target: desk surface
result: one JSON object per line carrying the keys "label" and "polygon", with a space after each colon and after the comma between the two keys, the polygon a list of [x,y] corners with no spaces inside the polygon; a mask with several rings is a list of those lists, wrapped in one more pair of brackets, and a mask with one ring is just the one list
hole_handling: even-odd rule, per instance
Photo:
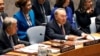
{"label": "desk surface", "polygon": [[[100,43],[98,44],[91,45],[89,46],[85,46],[84,49],[82,44],[78,45],[76,45],[74,50],[67,51],[63,53],[60,53],[52,54],[52,56],[100,56]],[[5,54],[9,54],[19,56],[34,56],[36,55],[32,54],[21,52],[12,51]],[[98,33],[95,33],[91,35],[95,36],[100,36],[100,34]],[[49,40],[48,42],[50,43]],[[47,42],[46,41],[46,43],[47,43]]]}

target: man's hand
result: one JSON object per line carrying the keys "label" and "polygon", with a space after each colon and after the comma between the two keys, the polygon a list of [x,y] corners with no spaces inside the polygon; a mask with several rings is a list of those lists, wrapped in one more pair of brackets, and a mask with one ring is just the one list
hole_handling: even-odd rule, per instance
{"label": "man's hand", "polygon": [[88,34],[84,33],[83,34],[82,32],[81,37],[86,38],[87,38]]}
{"label": "man's hand", "polygon": [[68,35],[68,40],[69,40],[73,41],[77,39],[78,36],[72,35]]}
{"label": "man's hand", "polygon": [[14,45],[14,50],[25,47],[25,45],[23,44],[19,44],[15,46]]}

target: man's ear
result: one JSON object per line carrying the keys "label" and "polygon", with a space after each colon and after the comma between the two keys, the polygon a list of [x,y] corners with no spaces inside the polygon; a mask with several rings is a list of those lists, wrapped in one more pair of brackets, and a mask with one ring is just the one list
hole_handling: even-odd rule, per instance
{"label": "man's ear", "polygon": [[55,15],[55,19],[57,22],[58,18],[57,20],[57,15]]}

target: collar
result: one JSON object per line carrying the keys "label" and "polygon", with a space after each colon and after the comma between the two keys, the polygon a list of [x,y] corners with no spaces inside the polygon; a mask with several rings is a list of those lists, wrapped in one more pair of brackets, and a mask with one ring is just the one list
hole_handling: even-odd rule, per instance
{"label": "collar", "polygon": [[9,40],[9,36],[10,36],[6,31],[6,34]]}
{"label": "collar", "polygon": [[61,27],[61,24],[58,23],[58,26]]}
{"label": "collar", "polygon": [[63,26],[65,25],[61,25],[60,23],[57,23],[59,27]]}

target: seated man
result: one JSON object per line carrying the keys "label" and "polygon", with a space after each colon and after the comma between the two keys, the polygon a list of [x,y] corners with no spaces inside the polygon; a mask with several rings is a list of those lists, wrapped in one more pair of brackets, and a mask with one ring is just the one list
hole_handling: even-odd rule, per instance
{"label": "seated man", "polygon": [[[82,36],[83,38],[87,36],[88,35],[76,29],[73,29],[72,27],[66,19],[66,13],[65,9],[61,8],[59,8],[55,10],[54,15],[55,16],[54,20],[51,21],[47,24],[46,29],[46,39],[44,40],[51,39],[62,39],[62,40],[66,39],[75,40],[78,35],[79,36]],[[75,36],[76,34],[77,36]],[[70,34],[71,34],[71,35],[70,36]],[[73,35],[72,36],[72,34],[73,34]]]}
{"label": "seated man", "polygon": [[3,22],[3,31],[0,27],[0,54],[3,54],[9,51],[18,49],[19,48],[25,47],[24,43],[23,45],[24,41],[23,43],[19,41],[17,35],[16,36],[17,28],[17,20],[11,17],[6,17]]}

